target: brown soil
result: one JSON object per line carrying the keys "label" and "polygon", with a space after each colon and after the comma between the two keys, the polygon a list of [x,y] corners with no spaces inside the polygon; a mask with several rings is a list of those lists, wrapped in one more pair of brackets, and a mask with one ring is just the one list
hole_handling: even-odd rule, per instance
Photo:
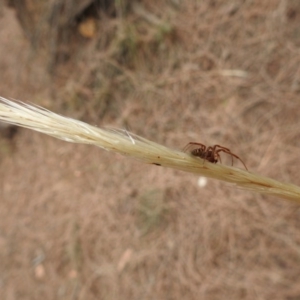
{"label": "brown soil", "polygon": [[[91,146],[71,144],[20,128],[14,137],[1,137],[0,145],[0,299],[255,299],[300,299],[300,206],[277,198],[258,195],[212,180],[201,189],[194,175],[144,164]],[[43,105],[59,113],[84,120],[96,125],[123,128],[168,146],[181,149],[190,141],[224,145],[240,156],[250,170],[283,181],[300,185],[300,26],[300,6],[298,1],[271,0],[267,1],[159,1],[145,0],[125,8],[100,8],[96,15],[87,10],[71,24],[61,22],[61,28],[70,30],[66,36],[57,38],[55,49],[47,47],[47,26],[39,38],[35,34],[29,38],[23,21],[18,16],[17,9],[0,5],[0,63],[1,75],[0,95]],[[41,24],[39,20],[30,24],[31,30]],[[237,160],[235,166],[243,167]]]}

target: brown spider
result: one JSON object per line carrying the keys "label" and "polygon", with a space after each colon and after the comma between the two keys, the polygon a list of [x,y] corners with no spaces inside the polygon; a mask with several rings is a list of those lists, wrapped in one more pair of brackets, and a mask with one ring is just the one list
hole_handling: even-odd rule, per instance
{"label": "brown spider", "polygon": [[219,145],[209,146],[207,147],[203,144],[194,142],[190,142],[185,146],[184,151],[185,153],[190,148],[194,146],[197,147],[190,151],[190,153],[194,156],[199,157],[212,163],[216,163],[220,160],[222,163],[221,159],[220,152],[223,152],[228,154],[231,155],[232,161],[232,166],[233,164],[233,157],[234,157],[241,161],[247,171],[249,171],[248,170],[244,162],[235,154],[230,151],[230,149],[224,147]]}

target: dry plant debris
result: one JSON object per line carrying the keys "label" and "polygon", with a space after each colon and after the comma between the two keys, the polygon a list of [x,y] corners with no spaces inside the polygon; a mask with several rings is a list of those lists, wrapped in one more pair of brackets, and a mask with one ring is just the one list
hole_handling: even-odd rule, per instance
{"label": "dry plant debris", "polygon": [[[1,147],[0,203],[0,299],[92,299],[169,299],[300,300],[300,234],[300,205],[237,188],[231,184],[201,176],[201,180],[192,174],[141,163],[94,147],[68,143],[19,128],[12,152]],[[91,124],[109,124],[117,128],[126,128],[161,144],[180,149],[191,140],[211,145],[218,143],[228,147],[243,158],[249,170],[283,182],[292,182],[300,186],[300,117],[300,71],[299,33],[300,1],[294,0],[177,1],[142,0],[137,2],[142,8],[133,6],[132,0],[128,11],[97,10],[97,15],[82,13],[82,4],[92,1],[53,1],[28,0],[8,2],[25,3],[34,10],[18,8],[22,26],[16,23],[16,11],[0,8],[0,53],[1,76],[0,95],[33,102]],[[96,18],[97,32],[94,38],[86,39],[79,34],[77,26],[89,17]],[[116,4],[124,1],[96,0],[100,3]],[[51,9],[40,13],[39,7],[44,4]],[[73,23],[74,13],[81,17]],[[47,77],[49,68],[55,76]],[[51,32],[43,29],[51,24]],[[31,49],[28,39],[35,44]]]}
{"label": "dry plant debris", "polygon": [[0,120],[4,122],[28,128],[54,137],[69,142],[95,145],[104,149],[115,152],[138,159],[144,162],[161,166],[198,174],[204,176],[232,183],[239,187],[260,193],[278,196],[282,198],[296,201],[300,203],[300,187],[286,183],[282,183],[272,179],[258,175],[254,173],[223,165],[215,165],[202,159],[198,159],[184,152],[168,148],[122,129],[100,128],[90,125],[81,121],[59,115],[40,107],[10,100],[0,97]]}

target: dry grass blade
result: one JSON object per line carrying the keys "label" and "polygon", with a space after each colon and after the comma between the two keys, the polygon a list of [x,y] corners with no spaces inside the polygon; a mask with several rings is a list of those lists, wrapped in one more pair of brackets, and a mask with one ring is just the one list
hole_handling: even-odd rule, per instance
{"label": "dry grass blade", "polygon": [[61,116],[43,108],[36,106],[9,100],[0,96],[0,120],[7,123],[13,124],[41,132],[68,142],[90,144],[100,147],[109,151],[113,151],[149,163],[193,173],[212,178],[232,183],[239,187],[260,193],[273,195],[300,203],[300,187],[291,184],[283,183],[243,170],[219,164],[217,165],[202,160],[194,157],[184,152],[168,148],[131,133],[125,130],[101,128],[96,127],[74,119]]}

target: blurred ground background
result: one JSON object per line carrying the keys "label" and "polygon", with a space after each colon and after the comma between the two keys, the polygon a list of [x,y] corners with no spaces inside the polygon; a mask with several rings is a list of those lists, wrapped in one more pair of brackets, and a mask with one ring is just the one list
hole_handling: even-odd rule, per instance
{"label": "blurred ground background", "polygon": [[[296,0],[166,1],[151,0],[135,1],[75,0],[69,1],[12,0],[0,3],[0,95],[41,105],[59,113],[97,125],[123,128],[170,147],[181,149],[191,140],[209,145],[218,144],[228,147],[242,158],[250,170],[275,179],[300,185],[300,2]],[[197,176],[141,163],[90,146],[70,144],[24,129],[2,132],[0,147],[0,299],[273,299],[300,300],[300,206],[277,198],[255,194],[212,180],[203,188],[197,186]]]}

